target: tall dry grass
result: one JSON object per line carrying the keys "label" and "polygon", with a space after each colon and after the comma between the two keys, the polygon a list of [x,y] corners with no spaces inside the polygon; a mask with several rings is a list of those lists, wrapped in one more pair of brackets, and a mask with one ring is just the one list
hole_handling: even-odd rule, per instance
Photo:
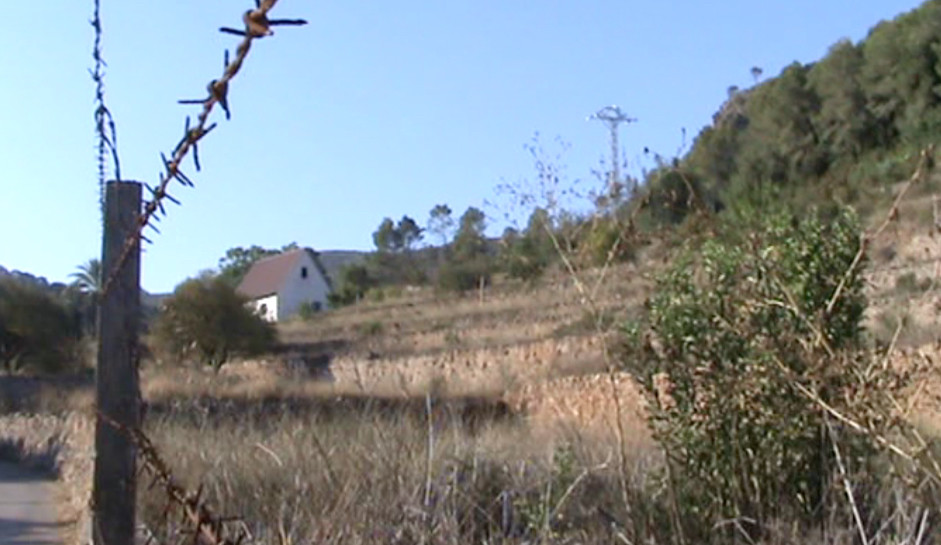
{"label": "tall dry grass", "polygon": [[[526,424],[500,406],[482,402],[431,401],[430,407],[421,399],[393,401],[354,399],[322,403],[197,403],[182,401],[155,408],[147,432],[161,449],[172,454],[179,478],[193,488],[200,484],[219,512],[244,515],[245,526],[256,543],[503,543],[537,539],[564,542],[612,542],[616,535],[602,513],[624,515],[611,488],[616,481],[610,473],[610,455],[602,448],[589,449],[533,434]],[[163,517],[163,497],[142,492],[142,518],[154,532],[173,533]]]}
{"label": "tall dry grass", "polygon": [[[659,453],[649,446],[634,445],[626,482],[618,473],[616,441],[584,434],[547,434],[519,416],[487,403],[433,401],[430,412],[422,399],[394,401],[344,398],[331,401],[295,401],[177,400],[153,406],[147,431],[161,450],[171,454],[176,477],[192,491],[200,485],[216,512],[240,516],[250,542],[281,545],[307,543],[365,544],[562,543],[688,543],[675,525],[672,498],[659,477]],[[849,474],[871,530],[869,544],[931,543],[939,537],[932,500],[887,472],[885,476]],[[838,515],[820,525],[809,527],[799,516],[777,521],[763,532],[768,544],[829,543],[858,543],[858,535],[848,509],[843,509],[839,494],[833,495]],[[142,523],[169,543],[179,539],[173,519],[164,517],[164,497],[142,486],[140,501]],[[716,536],[713,543],[750,543],[737,526],[748,522],[731,520],[699,531]]]}

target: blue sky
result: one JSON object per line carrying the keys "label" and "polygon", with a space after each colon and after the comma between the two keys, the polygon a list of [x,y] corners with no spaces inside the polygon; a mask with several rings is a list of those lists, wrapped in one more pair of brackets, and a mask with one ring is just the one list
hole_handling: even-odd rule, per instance
{"label": "blue sky", "polygon": [[[173,207],[143,259],[143,285],[152,292],[168,291],[185,278],[212,266],[230,246],[278,246],[293,241],[319,249],[370,249],[372,232],[384,216],[410,215],[423,224],[435,203],[447,203],[458,215],[469,206],[482,206],[500,183],[525,186],[533,177],[532,162],[524,147],[537,131],[551,154],[559,137],[571,146],[561,159],[571,179],[587,179],[609,150],[605,128],[585,116],[613,102],[640,120],[621,132],[622,148],[636,169],[643,147],[670,156],[681,146],[683,127],[691,139],[711,118],[731,85],[750,86],[752,65],[771,77],[792,61],[814,62],[839,38],[862,39],[874,24],[920,5],[916,0],[671,0],[636,2],[625,0],[328,1],[280,0],[273,16],[308,18],[308,27],[276,29],[276,35],[257,42],[229,93],[233,114],[199,146],[204,171],[192,176],[198,187],[174,191],[184,206]],[[0,265],[63,281],[81,263],[101,252],[91,79],[91,0],[35,0],[4,5],[8,23],[0,35],[0,166]],[[224,48],[233,47],[238,38],[215,32],[218,26],[235,26],[252,1],[102,0],[108,103],[117,121],[123,178],[153,182],[160,168],[159,151],[170,151],[182,133],[184,117],[195,109],[176,104],[176,99],[202,97],[206,83],[220,73]],[[499,207],[491,209],[494,235],[502,231]]]}

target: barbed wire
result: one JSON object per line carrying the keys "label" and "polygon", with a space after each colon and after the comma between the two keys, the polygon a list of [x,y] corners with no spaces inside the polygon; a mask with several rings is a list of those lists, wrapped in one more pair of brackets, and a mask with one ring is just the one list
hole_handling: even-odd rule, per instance
{"label": "barbed wire", "polygon": [[116,125],[110,111],[105,104],[104,93],[104,68],[106,64],[103,58],[101,42],[102,42],[102,26],[100,14],[100,0],[95,0],[91,24],[95,32],[95,36],[92,55],[94,62],[94,68],[91,72],[91,76],[95,84],[95,99],[96,105],[94,113],[97,139],[97,163],[99,183],[99,206],[103,212],[104,208],[105,184],[107,176],[106,156],[109,150],[112,156],[114,176],[119,182],[121,178],[120,164],[117,146]]}
{"label": "barbed wire", "polygon": [[[180,205],[180,201],[169,193],[169,186],[175,180],[185,187],[194,187],[194,182],[182,171],[181,164],[192,149],[195,169],[201,171],[197,143],[216,127],[216,123],[209,123],[209,117],[215,105],[219,104],[229,119],[231,115],[227,97],[230,81],[236,76],[245,60],[255,39],[273,35],[271,27],[281,25],[304,25],[306,21],[299,19],[269,19],[268,14],[278,0],[256,0],[254,9],[247,10],[242,16],[243,30],[221,27],[220,32],[242,36],[232,60],[226,49],[222,76],[207,85],[208,96],[203,99],[177,101],[182,104],[198,104],[202,106],[194,124],[190,115],[186,117],[183,136],[168,157],[161,152],[164,170],[159,176],[156,186],[145,185],[151,197],[144,202],[134,231],[124,242],[122,250],[112,270],[107,272],[107,276],[98,295],[100,300],[105,297],[132,253],[138,249],[141,241],[151,242],[142,232],[149,227],[160,233],[154,224],[166,215],[164,200]],[[99,411],[98,416],[104,422],[124,432],[135,446],[141,464],[140,471],[151,476],[151,486],[159,486],[168,500],[163,516],[168,517],[176,506],[182,514],[182,531],[192,534],[193,542],[215,545],[236,545],[242,543],[248,536],[244,530],[232,531],[227,524],[239,520],[218,516],[208,506],[201,487],[193,494],[178,484],[170,469],[148,437],[137,427],[127,428]],[[114,122],[110,112],[104,105],[103,62],[100,46],[102,27],[100,17],[100,0],[95,0],[92,24],[96,34],[94,49],[95,68],[92,76],[96,84],[96,118],[99,141],[99,182],[103,191],[106,172],[106,150],[112,151],[116,179],[120,182],[120,170],[117,151]],[[155,536],[150,535],[147,542],[155,541]],[[105,127],[110,128],[110,137],[106,132]]]}
{"label": "barbed wire", "polygon": [[207,86],[208,97],[201,99],[180,99],[179,104],[201,104],[202,108],[193,127],[190,116],[186,118],[183,136],[168,156],[160,153],[165,171],[159,175],[157,186],[144,185],[151,197],[145,202],[134,233],[126,240],[120,256],[113,270],[108,272],[108,276],[100,292],[100,298],[107,294],[117,275],[140,242],[153,242],[142,233],[147,226],[159,234],[159,229],[154,224],[166,216],[165,199],[179,206],[180,201],[169,193],[169,186],[175,179],[184,187],[194,187],[192,180],[181,170],[183,162],[190,150],[193,150],[194,166],[197,171],[201,170],[198,154],[198,142],[216,127],[216,123],[209,124],[209,116],[217,103],[224,111],[228,120],[231,116],[227,95],[230,81],[237,75],[249,52],[253,41],[274,34],[272,26],[297,26],[307,24],[304,19],[269,19],[268,14],[278,0],[255,0],[256,8],[245,11],[242,17],[243,29],[220,27],[219,32],[241,36],[243,40],[236,47],[234,58],[230,61],[228,49],[225,53],[223,73],[218,79],[211,80]]}
{"label": "barbed wire", "polygon": [[[116,421],[99,411],[99,418],[128,437],[137,450],[138,457],[142,464],[139,470],[142,474],[147,474],[151,480],[150,487],[159,486],[168,500],[162,515],[168,521],[175,507],[179,508],[183,523],[190,526],[195,543],[204,543],[208,545],[239,545],[249,538],[243,527],[235,530],[229,529],[242,519],[235,517],[226,517],[218,515],[211,509],[207,502],[201,486],[194,492],[187,491],[175,478],[169,466],[163,459],[156,447],[140,429],[128,427]],[[152,534],[147,538],[147,543],[157,542],[156,536]]]}

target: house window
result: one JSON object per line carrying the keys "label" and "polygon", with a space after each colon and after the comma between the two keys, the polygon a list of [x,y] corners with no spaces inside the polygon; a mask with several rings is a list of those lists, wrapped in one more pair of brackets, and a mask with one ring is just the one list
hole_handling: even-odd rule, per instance
{"label": "house window", "polygon": [[306,279],[308,276],[308,271],[307,267],[302,267],[301,270],[301,277],[302,279]]}
{"label": "house window", "polygon": [[319,312],[323,310],[323,306],[321,302],[319,301],[314,301],[313,304],[313,309],[315,312]]}
{"label": "house window", "polygon": [[267,317],[268,311],[268,309],[267,304],[262,303],[259,308],[260,313],[263,317]]}

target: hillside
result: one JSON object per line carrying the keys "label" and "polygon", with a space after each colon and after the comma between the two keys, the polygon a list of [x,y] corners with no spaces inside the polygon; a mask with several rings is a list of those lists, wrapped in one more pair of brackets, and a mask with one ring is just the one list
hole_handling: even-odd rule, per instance
{"label": "hillside", "polygon": [[[729,88],[729,98],[719,109],[712,124],[704,129],[696,138],[689,152],[679,160],[679,170],[717,208],[778,206],[787,201],[799,206],[832,198],[865,206],[881,189],[904,178],[914,166],[914,152],[923,145],[936,141],[941,125],[941,72],[937,69],[941,39],[941,1],[929,0],[917,9],[874,27],[862,42],[837,41],[825,57],[811,64],[792,63],[776,77],[761,81],[747,89]],[[674,223],[683,220],[691,208],[686,189],[665,165],[646,178],[656,201],[667,210],[659,218]]]}
{"label": "hillside", "polygon": [[319,252],[320,259],[326,270],[329,277],[334,279],[339,277],[339,273],[343,267],[350,265],[362,263],[368,255],[368,252],[349,250],[326,250]]}

